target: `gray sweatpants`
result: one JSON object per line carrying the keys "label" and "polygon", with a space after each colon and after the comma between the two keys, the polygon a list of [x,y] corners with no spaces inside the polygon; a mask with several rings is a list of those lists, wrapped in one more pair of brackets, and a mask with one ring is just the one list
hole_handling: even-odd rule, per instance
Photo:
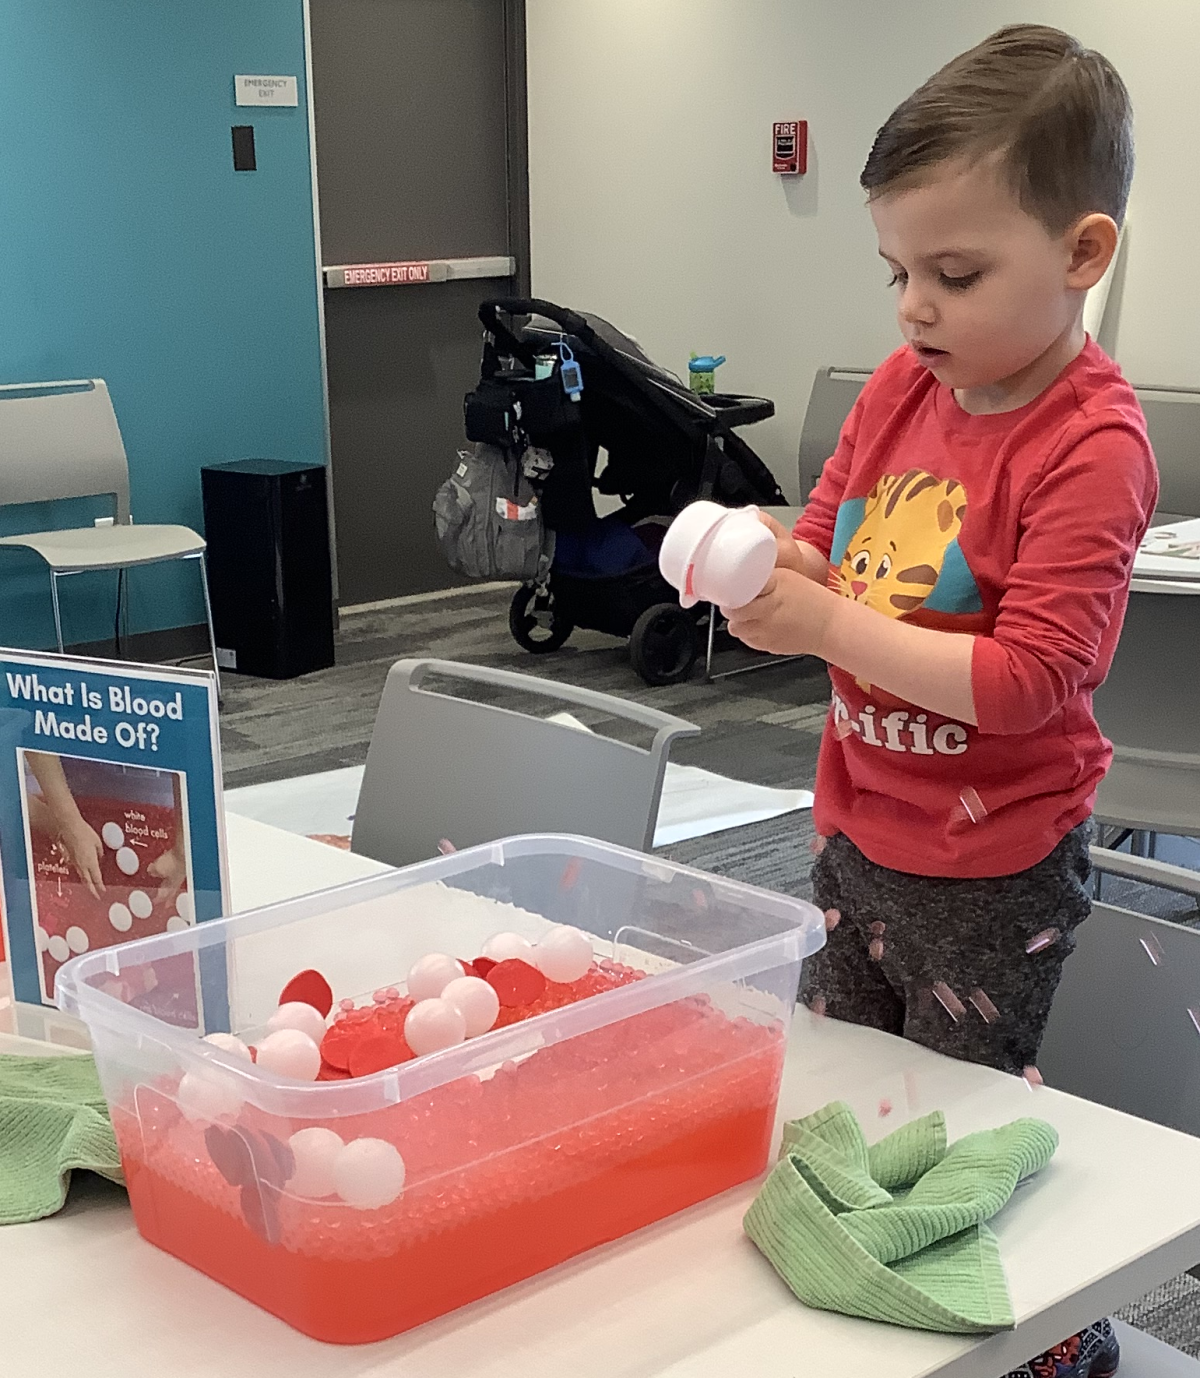
{"label": "gray sweatpants", "polygon": [[1014,875],[983,879],[932,878],[894,871],[871,862],[844,834],[830,838],[812,867],[813,899],[822,910],[838,909],[841,919],[827,935],[826,946],[804,964],[800,996],[809,1006],[833,1017],[901,1035],[945,1054],[1018,1074],[1034,1064],[1064,960],[1074,947],[1074,930],[1088,915],[1090,820],[1070,831],[1043,861]]}

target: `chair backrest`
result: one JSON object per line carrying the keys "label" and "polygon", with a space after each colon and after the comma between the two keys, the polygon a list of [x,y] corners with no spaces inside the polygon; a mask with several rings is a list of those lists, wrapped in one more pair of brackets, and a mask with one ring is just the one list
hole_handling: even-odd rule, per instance
{"label": "chair backrest", "polygon": [[803,423],[799,446],[800,502],[806,502],[819,477],[825,462],[834,452],[841,429],[872,370],[834,367],[819,368],[815,374]]}
{"label": "chair backrest", "polygon": [[1200,695],[1197,691],[1197,647],[1200,643],[1200,584],[1167,585],[1162,591],[1132,590],[1123,629],[1107,679],[1094,693],[1093,704],[1098,725],[1113,744],[1113,763],[1098,789],[1095,814],[1104,821],[1156,831],[1200,836]]}
{"label": "chair backrest", "polygon": [[[434,856],[443,838],[459,849],[510,835],[543,832],[574,833],[646,851],[651,847],[670,742],[700,730],[683,720],[610,695],[488,667],[431,659],[398,661],[389,672],[373,730],[352,836],[353,851],[397,866]],[[649,750],[543,718],[421,687],[430,673],[536,697],[549,710],[574,705],[639,724],[655,733]]]}
{"label": "chair backrest", "polygon": [[1075,931],[1076,949],[1066,960],[1036,1064],[1047,1085],[1191,1134],[1200,1134],[1200,931],[1106,904],[1094,904],[1091,916]]}
{"label": "chair backrest", "polygon": [[1094,691],[1093,706],[1099,726],[1116,747],[1200,756],[1200,656],[1200,590],[1172,592],[1131,591],[1122,631],[1106,681]]}
{"label": "chair backrest", "polygon": [[1139,386],[1135,389],[1145,415],[1148,433],[1158,466],[1160,482],[1159,509],[1165,513],[1200,518],[1200,390],[1171,387]]}
{"label": "chair backrest", "polygon": [[116,521],[124,525],[130,521],[127,459],[106,383],[95,379],[0,386],[0,505],[46,502],[82,497],[112,496]]}

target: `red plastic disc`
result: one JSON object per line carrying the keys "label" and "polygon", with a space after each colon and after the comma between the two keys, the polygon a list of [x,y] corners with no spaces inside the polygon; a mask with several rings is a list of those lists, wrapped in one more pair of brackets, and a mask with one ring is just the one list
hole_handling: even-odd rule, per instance
{"label": "red plastic disc", "polygon": [[475,974],[481,978],[486,980],[489,972],[498,964],[493,960],[486,957],[480,956],[469,964],[473,969]]}
{"label": "red plastic disc", "polygon": [[316,1080],[322,1082],[350,1079],[350,1073],[346,1070],[335,1067],[328,1063],[323,1061],[319,1070]]}
{"label": "red plastic disc", "polygon": [[502,1007],[514,1008],[530,1005],[544,994],[547,980],[538,969],[519,959],[514,958],[497,963],[489,970],[485,979],[494,987]]}
{"label": "red plastic disc", "polygon": [[410,1059],[413,1055],[402,1037],[393,1033],[377,1033],[366,1035],[352,1045],[349,1056],[349,1072],[352,1077],[366,1076]]}
{"label": "red plastic disc", "polygon": [[300,1002],[308,1004],[317,1009],[323,1018],[328,1016],[333,1004],[333,993],[328,982],[320,972],[309,969],[301,972],[290,980],[280,994],[279,1003]]}
{"label": "red plastic disc", "polygon": [[361,1027],[344,1020],[340,1020],[330,1026],[323,1038],[320,1047],[323,1062],[348,1074],[350,1053],[363,1036]]}

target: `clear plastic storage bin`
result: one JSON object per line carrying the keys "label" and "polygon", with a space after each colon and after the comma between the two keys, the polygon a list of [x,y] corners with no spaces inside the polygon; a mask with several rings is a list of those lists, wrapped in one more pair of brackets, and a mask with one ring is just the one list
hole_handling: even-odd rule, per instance
{"label": "clear plastic storage bin", "polygon": [[[756,1176],[767,1166],[788,1030],[803,958],[823,944],[824,922],[811,905],[615,847],[567,836],[508,839],[243,915],[81,956],[58,974],[58,1004],[88,1024],[141,1235],[313,1337],[354,1344],[389,1337]],[[322,971],[338,1000],[369,1004],[379,988],[400,987],[412,962],[433,950],[472,960],[492,933],[511,929],[534,941],[552,923],[574,924],[593,939],[596,994],[368,1077],[311,1084],[280,1078],[202,1041],[202,1034],[228,1030],[255,1044],[290,978],[306,967]],[[331,1128],[345,1144],[367,1137],[395,1145],[406,1167],[402,1191],[382,1207],[304,1193],[288,1144],[298,1130]],[[184,1076],[203,1096],[178,1094]]]}

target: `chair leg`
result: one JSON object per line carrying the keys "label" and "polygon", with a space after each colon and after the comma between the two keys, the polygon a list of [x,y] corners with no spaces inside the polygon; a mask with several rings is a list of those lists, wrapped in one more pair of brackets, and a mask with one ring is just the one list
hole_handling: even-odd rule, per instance
{"label": "chair leg", "polygon": [[51,592],[56,634],[57,649],[60,654],[64,653],[64,645],[57,577],[57,572],[51,568],[50,572]]}
{"label": "chair leg", "polygon": [[214,674],[216,678],[217,695],[219,704],[223,703],[220,671],[217,658],[217,650],[204,553],[199,555],[199,566],[206,616]]}

